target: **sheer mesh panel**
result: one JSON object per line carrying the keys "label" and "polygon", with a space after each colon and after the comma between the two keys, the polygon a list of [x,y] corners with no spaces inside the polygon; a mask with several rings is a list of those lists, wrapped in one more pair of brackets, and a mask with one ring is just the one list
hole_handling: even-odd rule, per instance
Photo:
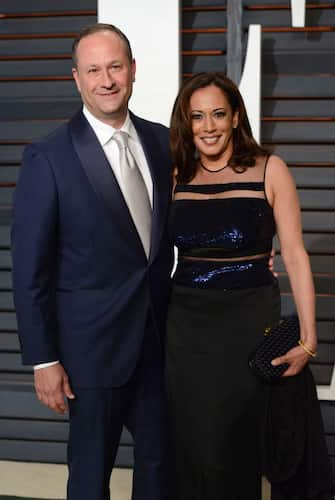
{"label": "sheer mesh panel", "polygon": [[246,256],[233,258],[219,258],[193,257],[185,256],[179,257],[179,260],[186,260],[199,261],[220,262],[241,262],[245,261],[256,260],[269,256],[269,254],[267,253],[264,253],[260,254]]}
{"label": "sheer mesh panel", "polygon": [[245,190],[237,189],[236,190],[232,190],[216,193],[208,194],[210,193],[191,192],[179,191],[174,193],[174,200],[180,200],[185,199],[190,200],[194,199],[195,200],[223,199],[230,198],[254,198],[265,199],[265,195],[264,191]]}

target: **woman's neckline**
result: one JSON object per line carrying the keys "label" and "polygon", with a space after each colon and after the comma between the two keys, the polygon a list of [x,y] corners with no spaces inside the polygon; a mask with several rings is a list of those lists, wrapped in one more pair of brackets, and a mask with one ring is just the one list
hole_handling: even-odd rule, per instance
{"label": "woman's neckline", "polygon": [[264,183],[263,179],[259,181],[236,181],[222,182],[202,183],[177,183],[176,186],[191,186],[189,187],[196,186],[216,186],[232,184],[264,184]]}

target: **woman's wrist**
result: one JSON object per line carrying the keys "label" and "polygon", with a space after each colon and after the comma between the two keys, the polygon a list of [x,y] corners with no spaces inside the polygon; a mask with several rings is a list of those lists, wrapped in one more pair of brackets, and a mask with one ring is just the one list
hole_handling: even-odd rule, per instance
{"label": "woman's wrist", "polygon": [[317,352],[315,343],[308,343],[308,341],[305,341],[301,339],[299,339],[298,343],[306,353],[307,354],[311,357],[314,358],[317,356]]}
{"label": "woman's wrist", "polygon": [[300,338],[305,345],[312,351],[317,351],[317,345],[318,345],[316,332],[314,327],[308,331],[303,330],[301,327],[300,332]]}

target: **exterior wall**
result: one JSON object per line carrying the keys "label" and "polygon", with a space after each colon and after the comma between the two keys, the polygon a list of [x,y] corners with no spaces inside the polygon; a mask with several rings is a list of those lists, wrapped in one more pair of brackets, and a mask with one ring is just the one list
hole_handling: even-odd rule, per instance
{"label": "exterior wall", "polygon": [[174,100],[178,90],[179,82],[179,0],[142,0],[138,2],[131,0],[116,1],[106,0],[98,0],[98,20],[116,25],[124,31],[130,41],[137,64],[137,72],[133,95],[130,105],[132,111],[142,117],[168,125]]}

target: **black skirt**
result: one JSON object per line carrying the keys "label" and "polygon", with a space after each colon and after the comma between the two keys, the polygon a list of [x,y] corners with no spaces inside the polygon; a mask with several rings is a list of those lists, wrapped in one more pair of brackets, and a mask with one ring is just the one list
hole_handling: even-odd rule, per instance
{"label": "black skirt", "polygon": [[248,364],[248,356],[262,339],[264,329],[275,324],[280,318],[280,295],[276,280],[271,285],[239,290],[200,289],[178,286],[173,287],[167,326],[166,364],[171,430],[173,476],[172,481],[171,500],[261,500],[260,426],[263,404],[267,389],[250,371]]}

